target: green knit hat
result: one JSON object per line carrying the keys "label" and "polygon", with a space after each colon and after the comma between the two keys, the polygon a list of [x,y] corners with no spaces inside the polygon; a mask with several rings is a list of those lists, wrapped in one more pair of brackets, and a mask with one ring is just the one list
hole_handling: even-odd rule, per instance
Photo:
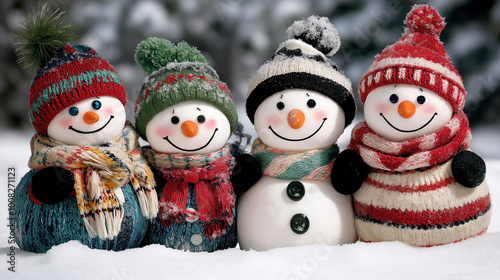
{"label": "green knit hat", "polygon": [[146,140],[146,126],[154,116],[168,107],[185,101],[198,100],[214,105],[224,113],[230,123],[231,131],[234,131],[238,123],[236,108],[226,84],[220,81],[216,72],[207,62],[200,51],[185,42],[181,42],[176,45],[166,39],[151,37],[139,43],[135,55],[135,60],[150,76],[146,78],[135,105],[135,115],[136,127],[140,136]]}

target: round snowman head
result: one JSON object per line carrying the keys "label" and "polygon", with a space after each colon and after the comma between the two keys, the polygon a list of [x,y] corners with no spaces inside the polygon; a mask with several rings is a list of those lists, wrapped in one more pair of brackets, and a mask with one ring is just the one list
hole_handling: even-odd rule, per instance
{"label": "round snowman head", "polygon": [[259,137],[264,144],[271,147],[288,151],[296,151],[314,149],[327,147],[333,145],[344,130],[345,122],[345,117],[342,109],[338,104],[328,97],[324,95],[314,91],[303,89],[288,89],[276,93],[265,99],[257,108],[254,118],[254,126]]}
{"label": "round snowman head", "polygon": [[437,94],[425,88],[412,85],[400,84],[393,84],[376,88],[367,95],[364,106],[364,113],[367,125],[377,134],[391,141],[403,141],[433,133],[443,127],[451,119],[453,112],[452,106],[443,98]]}
{"label": "round snowman head", "polygon": [[57,114],[50,123],[47,129],[48,136],[69,145],[74,145],[87,146],[103,144],[118,136],[123,129],[126,119],[126,114],[124,106],[118,98],[109,96],[101,96],[99,97],[92,97],[76,103],[66,108]]}
{"label": "round snowman head", "polygon": [[229,121],[222,111],[213,105],[202,101],[186,101],[168,107],[163,110],[152,118],[146,126],[146,136],[149,143],[153,149],[159,152],[166,153],[199,154],[207,154],[219,150],[225,145],[231,134],[231,129]]}

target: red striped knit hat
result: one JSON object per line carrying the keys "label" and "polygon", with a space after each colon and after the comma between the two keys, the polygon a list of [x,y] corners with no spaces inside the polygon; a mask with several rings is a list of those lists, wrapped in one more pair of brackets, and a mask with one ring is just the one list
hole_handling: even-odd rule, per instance
{"label": "red striped knit hat", "polygon": [[358,90],[362,104],[370,92],[377,87],[392,84],[404,84],[415,85],[426,88],[438,94],[450,103],[456,113],[464,108],[466,93],[462,79],[453,65],[444,48],[443,43],[439,40],[439,36],[445,25],[444,20],[435,9],[428,5],[414,5],[407,16],[405,22],[407,28],[400,39],[393,45],[388,46],[379,54],[359,83]]}
{"label": "red striped knit hat", "polygon": [[30,89],[29,100],[30,104],[29,111],[30,120],[38,134],[46,134],[48,125],[57,114],[64,109],[78,102],[92,97],[101,96],[112,96],[118,98],[125,106],[127,96],[122,82],[112,65],[98,56],[94,49],[84,45],[78,44],[73,44],[60,48],[48,62],[39,69],[33,81]]}
{"label": "red striped knit hat", "polygon": [[43,135],[47,134],[47,127],[56,115],[66,108],[80,101],[97,96],[112,96],[118,98],[125,106],[126,102],[126,92],[122,82],[114,68],[105,60],[99,57],[94,49],[81,44],[70,44],[74,39],[73,31],[74,27],[66,22],[63,12],[53,11],[47,3],[38,11],[34,9],[28,17],[28,21],[24,20],[17,35],[19,39],[16,50],[18,54],[19,62],[23,67],[36,71],[36,76],[32,82],[29,94],[29,118],[37,133]]}

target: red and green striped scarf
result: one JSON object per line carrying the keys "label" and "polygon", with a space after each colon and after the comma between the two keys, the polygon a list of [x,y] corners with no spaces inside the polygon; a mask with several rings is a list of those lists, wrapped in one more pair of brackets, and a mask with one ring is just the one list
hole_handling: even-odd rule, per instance
{"label": "red and green striped scarf", "polygon": [[333,163],[339,152],[339,148],[336,144],[326,148],[301,151],[285,151],[267,146],[258,137],[253,144],[252,152],[255,158],[260,162],[262,169],[264,175],[279,178],[297,180],[302,179],[321,180],[325,181],[330,180],[331,171]]}

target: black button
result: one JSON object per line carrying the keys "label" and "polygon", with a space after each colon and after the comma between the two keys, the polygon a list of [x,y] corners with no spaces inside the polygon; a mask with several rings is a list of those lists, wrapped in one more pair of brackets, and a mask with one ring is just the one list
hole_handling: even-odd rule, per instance
{"label": "black button", "polygon": [[309,228],[310,224],[309,220],[306,215],[302,214],[295,214],[292,218],[290,224],[292,231],[297,234],[302,234],[306,233]]}
{"label": "black button", "polygon": [[302,199],[303,198],[305,194],[305,190],[304,186],[301,182],[297,181],[292,181],[287,187],[287,195],[290,199],[294,201],[298,201]]}

